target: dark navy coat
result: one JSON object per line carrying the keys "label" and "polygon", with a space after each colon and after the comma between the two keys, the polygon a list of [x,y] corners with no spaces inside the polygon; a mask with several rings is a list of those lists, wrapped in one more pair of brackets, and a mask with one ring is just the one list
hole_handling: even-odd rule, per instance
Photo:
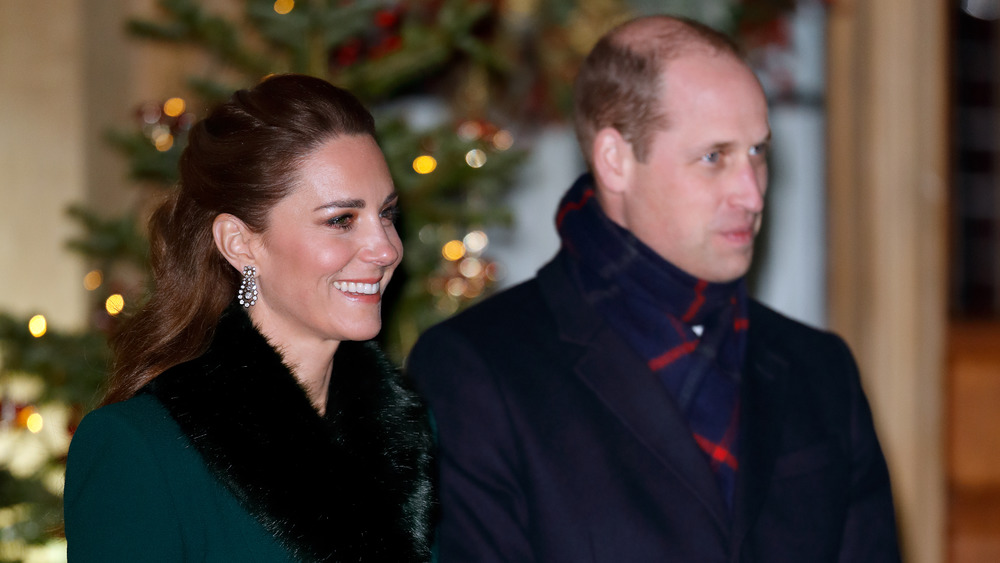
{"label": "dark navy coat", "polygon": [[751,302],[748,352],[742,376],[740,470],[731,514],[706,460],[668,392],[625,341],[585,302],[567,274],[562,253],[533,279],[491,298],[426,332],[412,350],[407,366],[435,414],[440,446],[440,486],[442,518],[438,532],[439,562],[641,563],[646,562],[834,562],[899,561],[896,526],[888,473],[853,358],[842,339],[786,318],[758,303]]}

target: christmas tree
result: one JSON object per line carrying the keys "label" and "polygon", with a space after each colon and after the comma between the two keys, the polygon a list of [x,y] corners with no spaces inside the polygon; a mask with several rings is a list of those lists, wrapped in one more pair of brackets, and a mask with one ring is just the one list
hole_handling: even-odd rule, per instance
{"label": "christmas tree", "polygon": [[[44,318],[23,319],[0,315],[0,561],[22,560],[33,546],[59,545],[61,534],[61,485],[67,447],[76,424],[97,401],[108,364],[106,337],[115,327],[119,313],[131,311],[144,298],[148,281],[144,219],[151,203],[177,183],[177,164],[190,125],[234,90],[249,86],[273,73],[296,72],[319,76],[356,93],[373,111],[404,214],[398,226],[407,252],[389,290],[381,339],[392,356],[399,362],[422,330],[489,293],[503,267],[490,259],[487,231],[512,221],[503,202],[535,126],[568,119],[571,86],[577,64],[600,34],[629,14],[624,0],[487,1],[483,0],[230,0],[243,9],[240,18],[225,17],[209,10],[196,0],[159,0],[159,17],[126,24],[137,40],[166,42],[201,51],[213,70],[212,76],[192,76],[185,88],[136,109],[136,129],[111,133],[107,138],[128,159],[131,177],[142,194],[132,212],[109,220],[79,206],[69,210],[69,217],[80,225],[81,235],[68,243],[93,267],[84,281],[93,296],[90,328],[79,334],[47,330]],[[744,4],[737,1],[699,2],[662,6],[708,21],[708,4],[725,17],[708,22],[758,37],[793,0]]]}

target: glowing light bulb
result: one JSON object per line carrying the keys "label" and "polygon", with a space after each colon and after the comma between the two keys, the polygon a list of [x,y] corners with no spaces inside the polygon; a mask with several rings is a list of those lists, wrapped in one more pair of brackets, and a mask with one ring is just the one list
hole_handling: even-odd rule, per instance
{"label": "glowing light bulb", "polygon": [[113,294],[106,299],[105,306],[107,313],[112,316],[118,315],[124,309],[124,297],[120,294]]}
{"label": "glowing light bulb", "polygon": [[418,174],[428,174],[434,171],[437,165],[437,161],[431,156],[425,154],[414,159],[412,167]]}
{"label": "glowing light bulb", "polygon": [[32,317],[28,323],[28,328],[31,335],[37,338],[43,336],[47,330],[47,322],[45,317],[39,314]]}

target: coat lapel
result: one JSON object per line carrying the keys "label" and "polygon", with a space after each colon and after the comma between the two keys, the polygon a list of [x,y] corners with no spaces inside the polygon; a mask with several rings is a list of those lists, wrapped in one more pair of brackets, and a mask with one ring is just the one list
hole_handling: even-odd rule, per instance
{"label": "coat lapel", "polygon": [[733,552],[737,553],[747,533],[753,526],[759,514],[768,490],[781,441],[782,429],[785,413],[785,401],[789,364],[776,350],[780,350],[780,343],[770,334],[759,313],[762,309],[758,303],[751,302],[747,355],[742,377],[741,401],[742,405],[741,424],[740,466],[734,504]]}
{"label": "coat lapel", "polygon": [[723,534],[729,534],[728,514],[720,489],[704,456],[693,439],[687,424],[668,392],[653,376],[645,364],[592,307],[586,305],[560,260],[561,254],[539,272],[538,279],[547,301],[560,325],[560,337],[578,350],[572,369],[611,412],[648,448],[670,473],[703,503]]}

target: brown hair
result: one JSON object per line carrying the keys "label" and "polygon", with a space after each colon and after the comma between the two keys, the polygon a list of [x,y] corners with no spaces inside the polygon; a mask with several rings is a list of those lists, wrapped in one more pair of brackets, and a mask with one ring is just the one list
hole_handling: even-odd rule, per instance
{"label": "brown hair", "polygon": [[669,61],[699,49],[743,59],[742,51],[728,36],[696,21],[670,16],[650,16],[635,19],[620,25],[602,37],[582,63],[574,84],[574,116],[577,138],[588,165],[592,166],[591,150],[597,132],[608,126],[618,130],[631,145],[637,160],[645,162],[653,134],[667,126],[668,117],[660,112],[660,100],[664,86],[661,72]]}
{"label": "brown hair", "polygon": [[202,355],[210,342],[219,316],[235,295],[241,277],[216,248],[212,232],[213,221],[220,213],[229,213],[243,220],[253,231],[264,232],[270,209],[295,187],[297,167],[310,152],[329,139],[341,135],[375,135],[373,117],[353,95],[318,78],[291,74],[270,77],[249,90],[240,90],[191,129],[187,145],[180,159],[180,187],[153,214],[150,221],[150,246],[153,281],[151,297],[137,313],[125,321],[112,339],[113,363],[104,404],[125,400],[167,368]]}

